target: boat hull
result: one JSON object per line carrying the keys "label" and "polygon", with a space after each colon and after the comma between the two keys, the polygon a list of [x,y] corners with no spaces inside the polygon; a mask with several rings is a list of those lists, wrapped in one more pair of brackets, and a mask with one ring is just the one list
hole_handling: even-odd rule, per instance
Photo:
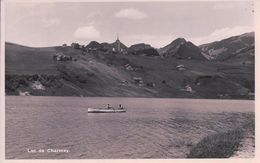
{"label": "boat hull", "polygon": [[102,109],[92,108],[88,108],[88,113],[122,113],[126,112],[126,109]]}

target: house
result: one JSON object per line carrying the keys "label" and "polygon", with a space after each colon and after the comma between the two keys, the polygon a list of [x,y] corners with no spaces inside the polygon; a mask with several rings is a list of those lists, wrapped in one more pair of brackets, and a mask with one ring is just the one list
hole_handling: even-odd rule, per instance
{"label": "house", "polygon": [[70,56],[63,55],[63,53],[58,53],[54,55],[53,58],[55,61],[71,61],[74,59]]}
{"label": "house", "polygon": [[125,66],[124,64],[125,69],[129,71],[133,71],[134,70],[132,66],[130,64],[126,64]]}
{"label": "house", "polygon": [[134,77],[133,79],[135,84],[138,84],[140,86],[144,86],[144,83],[142,78],[140,77]]}
{"label": "house", "polygon": [[141,77],[133,77],[133,79],[135,83],[138,83],[143,80],[142,79]]}
{"label": "house", "polygon": [[155,87],[156,84],[152,82],[148,82],[146,85],[149,87]]}
{"label": "house", "polygon": [[143,82],[142,78],[140,77],[134,77],[133,79],[136,84],[141,83],[139,82]]}
{"label": "house", "polygon": [[191,93],[192,91],[192,89],[190,85],[188,83],[185,87],[186,91]]}
{"label": "house", "polygon": [[178,71],[182,71],[186,70],[185,66],[183,65],[177,65],[176,68]]}
{"label": "house", "polygon": [[123,82],[122,80],[120,84],[126,86],[128,85],[128,81],[127,80],[123,80]]}
{"label": "house", "polygon": [[61,61],[62,56],[61,53],[58,53],[53,56],[53,60],[57,61]]}

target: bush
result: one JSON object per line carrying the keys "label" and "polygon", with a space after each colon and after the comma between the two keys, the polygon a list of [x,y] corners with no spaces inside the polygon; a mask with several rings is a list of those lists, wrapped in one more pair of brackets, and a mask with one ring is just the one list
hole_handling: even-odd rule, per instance
{"label": "bush", "polygon": [[5,88],[6,92],[14,92],[20,87],[25,87],[29,86],[29,83],[27,81],[26,76],[12,75],[6,75],[5,82]]}
{"label": "bush", "polygon": [[5,87],[5,91],[8,92],[15,92],[18,87],[19,87],[19,83],[17,82],[10,82],[6,81],[5,84],[6,82]]}
{"label": "bush", "polygon": [[19,79],[18,83],[19,81],[19,85],[25,86],[29,86],[28,82],[24,79],[22,78],[23,79]]}

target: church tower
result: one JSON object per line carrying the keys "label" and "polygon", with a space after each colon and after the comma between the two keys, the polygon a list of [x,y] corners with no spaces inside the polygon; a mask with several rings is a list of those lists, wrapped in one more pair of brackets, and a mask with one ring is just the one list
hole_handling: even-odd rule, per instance
{"label": "church tower", "polygon": [[119,36],[117,34],[116,46],[115,50],[120,53],[121,51],[121,46],[120,48],[121,44],[121,43],[119,39]]}

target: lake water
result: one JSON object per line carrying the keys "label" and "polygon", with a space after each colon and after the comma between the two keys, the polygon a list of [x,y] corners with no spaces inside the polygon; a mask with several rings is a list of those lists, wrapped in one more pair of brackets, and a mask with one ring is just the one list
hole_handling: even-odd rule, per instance
{"label": "lake water", "polygon": [[[223,132],[242,126],[248,121],[248,116],[254,114],[254,101],[238,100],[211,100],[177,99],[139,98],[97,98],[75,97],[54,97],[8,96],[6,99],[6,159],[71,159],[131,158],[185,158],[191,148],[207,135]],[[119,103],[128,109],[126,113],[119,113],[87,114],[87,107],[101,107],[109,103],[113,106],[118,106]],[[58,153],[53,150],[60,150]]]}

